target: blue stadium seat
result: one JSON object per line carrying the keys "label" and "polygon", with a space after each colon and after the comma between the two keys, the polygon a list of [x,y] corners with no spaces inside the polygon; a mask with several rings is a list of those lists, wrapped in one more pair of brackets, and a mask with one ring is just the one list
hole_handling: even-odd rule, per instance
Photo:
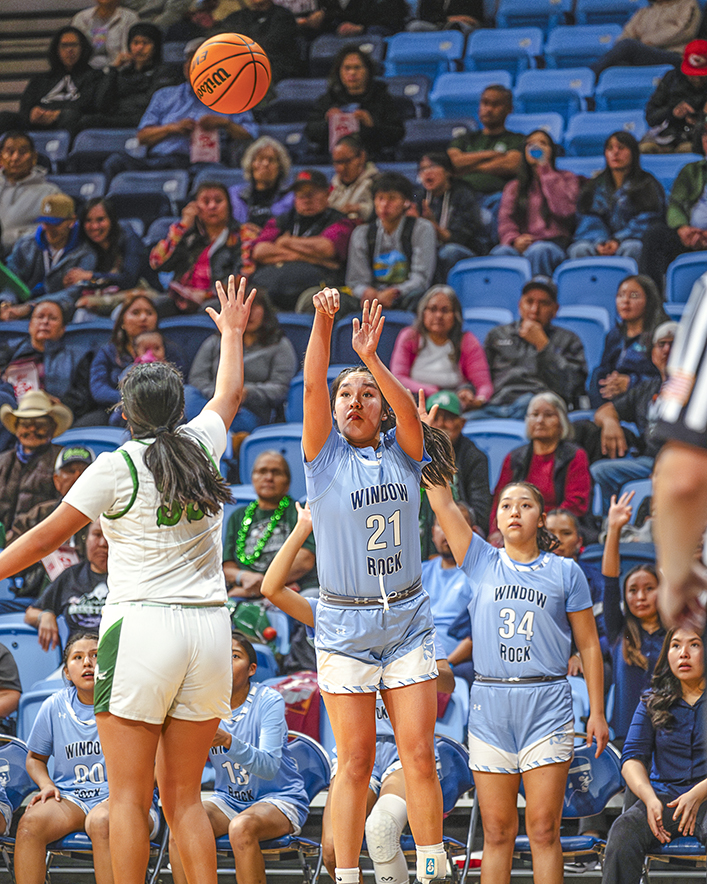
{"label": "blue stadium seat", "polygon": [[269,135],[284,145],[290,154],[293,163],[307,163],[309,157],[317,150],[309,144],[304,132],[306,124],[302,122],[283,124],[262,124],[259,128],[259,135]]}
{"label": "blue stadium seat", "polygon": [[449,273],[447,282],[456,292],[463,309],[470,307],[502,307],[509,310],[516,316],[522,287],[531,277],[530,262],[522,256],[500,257],[491,256],[465,259],[457,263]]}
{"label": "blue stadium seat", "polygon": [[278,314],[278,319],[280,326],[284,333],[293,345],[297,356],[297,361],[298,367],[302,363],[311,332],[313,320],[313,315],[284,312]]}
{"label": "blue stadium seat", "polygon": [[240,484],[229,486],[234,501],[224,504],[222,526],[222,539],[225,544],[229,519],[237,509],[248,504],[257,499],[257,495],[252,484]]}
{"label": "blue stadium seat", "polygon": [[489,463],[489,478],[491,490],[495,489],[499,479],[503,461],[508,453],[515,448],[527,443],[525,422],[521,420],[497,419],[476,419],[465,422],[462,433],[469,438],[487,455]]}
{"label": "blue stadium seat", "polygon": [[421,156],[425,153],[431,151],[445,151],[453,139],[470,131],[474,131],[478,128],[474,119],[466,119],[413,119],[405,121],[405,136],[397,149],[398,158],[403,161],[408,160],[418,163]]}
{"label": "blue stadium seat", "polygon": [[482,93],[489,85],[499,84],[508,88],[512,87],[512,75],[506,70],[486,70],[478,72],[448,73],[440,74],[435,81],[429,99],[432,117],[437,119],[463,116],[476,117],[478,112],[478,105]]}
{"label": "blue stadium seat", "polygon": [[160,193],[166,196],[170,205],[170,214],[176,214],[179,204],[185,200],[189,191],[189,171],[180,169],[173,170],[129,171],[119,173],[111,180],[109,195],[112,199],[117,194],[141,195],[145,194]]}
{"label": "blue stadium seat", "polygon": [[0,623],[0,641],[11,653],[17,666],[23,691],[28,691],[36,682],[45,678],[57,669],[62,663],[60,647],[45,652],[39,647],[36,629],[22,622],[18,613],[16,621],[4,620]]}
{"label": "blue stadium seat", "polygon": [[499,0],[496,18],[496,25],[498,29],[502,29],[518,27],[537,27],[542,29],[545,34],[552,28],[565,24],[572,11],[573,0]]}
{"label": "blue stadium seat", "polygon": [[389,38],[385,62],[385,76],[406,75],[424,75],[434,79],[437,75],[457,70],[457,62],[461,59],[465,40],[464,35],[457,30],[414,33],[399,33]]}
{"label": "blue stadium seat", "polygon": [[617,41],[622,29],[620,25],[612,24],[600,25],[578,25],[557,27],[550,32],[546,41],[544,52],[547,67],[552,69],[577,67],[590,65],[605,53]]}
{"label": "blue stadium seat", "polygon": [[561,114],[566,125],[571,116],[587,109],[586,99],[593,94],[595,78],[593,71],[588,67],[557,70],[529,70],[519,76],[514,93],[514,111],[521,113],[533,113],[556,112]]}
{"label": "blue stadium seat", "polygon": [[[555,166],[559,169],[571,171],[578,175],[588,178],[594,177],[602,171],[605,167],[605,159],[603,154],[598,156],[564,157],[557,157]],[[642,165],[645,166],[642,158]]]}
{"label": "blue stadium seat", "polygon": [[74,174],[59,174],[46,176],[48,180],[54,183],[65,193],[79,202],[83,202],[95,197],[100,197],[104,195],[106,190],[106,179],[102,173],[78,173]]}
{"label": "blue stadium seat", "polygon": [[6,344],[13,347],[17,346],[24,340],[29,340],[28,320],[13,320],[0,323],[0,344]]}
{"label": "blue stadium seat", "polygon": [[228,188],[240,185],[245,182],[245,174],[241,168],[229,168],[216,164],[212,166],[208,165],[201,167],[194,177],[191,187],[191,192],[194,192],[203,181],[217,181],[223,184]]}
{"label": "blue stadium seat", "polygon": [[310,73],[312,77],[327,77],[330,73],[333,61],[340,49],[346,46],[355,45],[361,50],[371,55],[375,62],[379,64],[385,56],[386,48],[386,41],[382,36],[367,34],[357,37],[343,37],[332,34],[322,34],[311,43],[309,62]]}
{"label": "blue stadium seat", "polygon": [[[25,800],[30,795],[37,790],[37,786],[27,773],[26,764],[28,751],[25,743],[21,740],[9,735],[0,735],[0,771],[2,771],[3,781],[7,796],[13,812],[19,809]],[[1,851],[5,865],[10,875],[10,880],[14,881],[9,853],[11,853],[14,846],[14,838],[10,838],[9,832],[0,837]]]}
{"label": "blue stadium seat", "polygon": [[558,145],[562,143],[564,128],[564,121],[562,115],[556,112],[547,112],[545,113],[524,114],[516,113],[510,114],[506,119],[506,127],[509,131],[522,133],[526,135],[536,130],[541,129],[549,134],[553,141]]}
{"label": "blue stadium seat", "polygon": [[180,215],[157,218],[152,222],[143,237],[143,242],[150,248],[159,241],[167,236],[171,225],[180,220]]}
{"label": "blue stadium seat", "polygon": [[464,71],[475,71],[504,69],[510,72],[515,79],[523,71],[536,66],[536,58],[542,54],[543,33],[539,27],[505,29],[479,28],[469,36],[463,60]]}
{"label": "blue stadium seat", "polygon": [[612,23],[623,25],[638,9],[648,5],[647,0],[576,0],[575,11],[575,18],[576,24],[603,24]]}
{"label": "blue stadium seat", "polygon": [[385,78],[385,82],[389,92],[397,102],[402,103],[401,108],[404,118],[409,119],[410,115],[406,113],[406,104],[411,104],[414,111],[414,116],[418,118],[425,118],[429,116],[429,106],[428,101],[430,89],[430,79],[423,75],[409,75],[407,76],[393,76]]}
{"label": "blue stadium seat", "polygon": [[38,152],[45,155],[51,162],[52,172],[57,173],[68,155],[71,142],[71,134],[65,130],[55,130],[53,131],[32,131],[28,134],[30,135]]}
{"label": "blue stadium seat", "polygon": [[271,648],[264,644],[253,642],[253,647],[256,652],[257,662],[257,670],[251,681],[257,682],[261,682],[279,675],[279,670],[275,656]]}
{"label": "blue stadium seat", "polygon": [[564,146],[568,155],[575,156],[592,156],[602,153],[604,144],[608,136],[617,131],[623,130],[630,132],[639,142],[648,129],[642,110],[624,110],[587,113],[581,113],[571,118],[566,132]]}
{"label": "blue stadium seat", "polygon": [[174,345],[178,351],[187,370],[187,372],[198,350],[205,340],[217,332],[215,325],[207,313],[167,317],[160,321],[160,329],[163,333],[166,341]]}
{"label": "blue stadium seat", "polygon": [[113,326],[111,319],[107,318],[97,318],[88,322],[67,325],[64,337],[67,347],[81,354],[97,351],[100,347],[109,342],[112,334]]}
{"label": "blue stadium seat", "polygon": [[124,150],[129,154],[136,157],[142,157],[146,155],[146,147],[139,143],[136,129],[101,129],[97,128],[84,130],[76,135],[71,150],[66,158],[64,165],[67,172],[100,172],[104,161],[110,154]]}
{"label": "blue stadium seat", "polygon": [[289,423],[285,424],[275,424],[258,427],[246,437],[241,446],[239,454],[239,465],[241,482],[249,482],[254,463],[258,455],[267,450],[277,450],[288,462],[292,476],[289,494],[295,499],[302,499],[306,494],[304,471],[301,449],[302,423]]}
{"label": "blue stadium seat", "polygon": [[96,455],[106,452],[114,451],[130,438],[127,429],[117,427],[99,426],[88,426],[71,428],[53,440],[57,444],[64,446],[80,443],[90,446]]}
{"label": "blue stadium seat", "polygon": [[676,153],[672,154],[641,154],[641,167],[655,176],[659,181],[668,195],[680,170],[688,163],[704,161],[702,156],[694,153]]}
{"label": "blue stadium seat", "polygon": [[[385,365],[389,366],[395,342],[399,333],[413,322],[415,316],[412,312],[396,310],[384,310],[385,321],[377,351]],[[332,334],[331,353],[331,362],[346,365],[360,365],[360,358],[354,351],[351,345],[353,314],[337,321]]]}
{"label": "blue stadium seat", "polygon": [[323,78],[304,79],[300,78],[288,78],[280,81],[275,88],[275,98],[259,111],[262,122],[271,123],[287,123],[307,120],[313,104],[327,89],[327,80]]}
{"label": "blue stadium seat", "polygon": [[695,863],[699,867],[703,867],[706,859],[706,853],[705,848],[695,836],[678,836],[648,853],[645,858],[644,877],[645,884],[650,884],[651,879],[650,872],[653,867],[660,870],[661,876],[667,872],[670,877],[670,861],[674,860],[679,864],[673,868],[682,870],[686,868],[686,863]]}
{"label": "blue stadium seat", "polygon": [[603,111],[634,109],[645,110],[646,104],[666,72],[673,69],[673,65],[657,65],[655,66],[644,66],[610,67],[601,73],[595,90],[596,110]]}
{"label": "blue stadium seat", "polygon": [[561,307],[580,304],[604,307],[613,321],[616,317],[615,303],[618,286],[626,276],[638,273],[637,263],[631,258],[623,257],[603,257],[599,256],[565,261],[556,269],[553,278],[558,287],[558,301]]}
{"label": "blue stadium seat", "polygon": [[639,509],[644,500],[651,497],[653,493],[652,484],[652,479],[650,478],[632,480],[625,483],[620,489],[619,496],[634,491],[634,497],[631,502],[632,509],[631,524],[635,524]]}
{"label": "blue stadium seat", "polygon": [[704,250],[699,252],[687,253],[679,256],[668,266],[666,278],[666,299],[671,302],[685,303],[688,299],[692,288],[697,279],[707,271],[707,254]]}
{"label": "blue stadium seat", "polygon": [[556,316],[553,320],[553,324],[567,329],[574,332],[580,339],[583,345],[589,374],[600,364],[605,338],[611,327],[610,315],[604,307],[582,304],[568,306],[560,307]]}
{"label": "blue stadium seat", "polygon": [[499,325],[504,325],[513,322],[515,318],[515,313],[506,308],[486,307],[467,308],[463,308],[463,332],[472,332],[482,345],[489,331]]}
{"label": "blue stadium seat", "polygon": [[[286,418],[289,423],[294,423],[301,428],[301,422],[303,419],[303,388],[304,384],[302,372],[298,372],[293,378],[290,384],[287,402],[285,408],[285,414]],[[327,382],[329,386],[343,369],[349,367],[353,363],[349,362],[344,364],[333,363],[328,366],[327,373]],[[361,361],[357,358],[353,364],[358,364]],[[243,479],[243,472],[241,476]]]}
{"label": "blue stadium seat", "polygon": [[412,182],[416,182],[419,164],[418,162],[395,162],[377,161],[376,165],[380,172],[390,171],[399,173],[405,176]]}

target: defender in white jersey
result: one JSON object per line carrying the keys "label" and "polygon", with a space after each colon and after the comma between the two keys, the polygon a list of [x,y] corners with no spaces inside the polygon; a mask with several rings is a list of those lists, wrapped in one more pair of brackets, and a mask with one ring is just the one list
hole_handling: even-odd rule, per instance
{"label": "defender in white jersey", "polygon": [[217,282],[220,312],[207,308],[223,339],[214,395],[199,417],[181,429],[185,397],[180,373],[166,362],[134,365],[121,382],[121,407],[133,439],[116,452],[98,457],[50,517],[0,554],[0,575],[11,575],[46,555],[99,515],[109,544],[109,589],[101,624],[96,681],[96,716],[110,784],[111,861],[116,884],[143,884],[149,856],[149,816],[155,775],[166,819],[179,844],[188,879],[217,884],[215,843],[200,794],[202,771],[220,719],[228,715],[231,682],[230,627],[221,562],[221,506],[231,495],[216,465],[225,448],[227,430],[236,414],[243,390],[243,340],[254,292],[246,300],[244,279],[237,288],[231,276],[227,291]]}
{"label": "defender in white jersey", "polygon": [[531,847],[535,880],[552,884],[562,884],[563,866],[559,834],[565,785],[573,750],[574,731],[570,690],[566,679],[572,636],[581,655],[592,711],[587,723],[587,744],[596,739],[598,756],[609,740],[603,708],[603,664],[588,585],[576,562],[552,555],[551,550],[559,541],[545,529],[544,499],[536,487],[523,481],[505,487],[499,497],[497,520],[505,548],[496,550],[473,533],[454,502],[450,489],[429,488],[428,497],[456,560],[469,579],[473,591],[469,609],[472,626],[475,679],[470,695],[469,748],[484,829],[482,881],[509,882],[517,824],[517,796],[522,778],[526,803],[525,824]]}
{"label": "defender in white jersey", "polygon": [[[215,772],[214,793],[203,800],[215,837],[227,834],[233,850],[238,884],[265,884],[266,874],[260,842],[277,838],[287,834],[299,834],[309,813],[309,802],[302,777],[288,750],[284,700],[278,692],[268,686],[250,681],[258,668],[254,647],[242,634],[234,632],[232,638],[232,664],[233,684],[230,703],[232,712],[229,719],[221,722],[210,751],[210,760]],[[187,884],[176,841],[172,839],[169,846],[174,884]]]}
{"label": "defender in white jersey", "polygon": [[[337,289],[325,289],[314,296],[315,317],[304,365],[303,449],[307,489],[317,543],[320,596],[316,630],[317,672],[338,749],[338,775],[332,801],[332,825],[337,861],[336,877],[339,884],[358,884],[358,859],[364,831],[368,784],[375,757],[375,691],[381,690],[392,722],[408,788],[418,798],[409,808],[410,825],[417,845],[417,877],[425,881],[443,875],[446,863],[442,839],[442,798],[435,765],[433,739],[436,705],[433,627],[429,603],[420,581],[421,561],[418,528],[421,470],[428,461],[423,430],[413,399],[382,362],[376,351],[384,320],[379,302],[364,302],[361,322],[354,318],[352,346],[366,366],[342,372],[332,386],[331,402],[327,385],[331,332],[340,301]],[[395,429],[381,435],[384,420],[394,417]],[[431,481],[449,481],[453,468],[444,473]]]}

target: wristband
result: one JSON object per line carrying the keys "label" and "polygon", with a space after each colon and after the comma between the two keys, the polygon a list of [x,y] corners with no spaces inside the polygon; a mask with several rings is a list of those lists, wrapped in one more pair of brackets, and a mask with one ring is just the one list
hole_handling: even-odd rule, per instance
{"label": "wristband", "polygon": [[237,569],[235,576],[234,582],[236,587],[242,587],[241,571]]}

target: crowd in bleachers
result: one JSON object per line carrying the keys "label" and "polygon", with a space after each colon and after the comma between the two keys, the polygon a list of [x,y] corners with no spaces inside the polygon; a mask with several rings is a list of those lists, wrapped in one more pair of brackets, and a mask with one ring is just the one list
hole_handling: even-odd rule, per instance
{"label": "crowd in bleachers", "polygon": [[[589,580],[603,653],[614,740],[620,748],[659,657],[666,635],[656,605],[657,576],[648,502],[639,509],[621,489],[646,491],[660,444],[653,436],[653,403],[666,378],[670,349],[690,287],[707,268],[707,33],[697,1],[499,0],[493,10],[480,0],[421,0],[413,12],[403,0],[214,0],[205,3],[99,0],[56,33],[48,51],[49,71],[31,78],[16,113],[0,112],[0,525],[9,544],[53,510],[103,442],[117,448],[126,423],[119,409],[121,378],[135,362],[172,361],[184,372],[187,420],[213,395],[221,344],[203,310],[214,303],[216,280],[244,274],[258,291],[243,340],[245,388],[222,469],[233,486],[238,506],[225,524],[224,573],[231,598],[264,606],[282,634],[276,642],[283,673],[315,666],[305,629],[266,608],[260,591],[265,571],[298,521],[293,499],[304,497],[301,461],[302,377],[298,372],[312,321],[312,293],[325,285],[340,287],[342,308],[334,331],[330,375],[352,360],[351,319],[365,299],[378,298],[388,318],[379,351],[398,379],[438,409],[433,423],[450,437],[457,461],[454,495],[472,529],[499,546],[496,512],[499,491],[510,481],[530,480],[542,491],[561,555],[577,559]],[[0,606],[36,627],[43,652],[54,650],[66,622],[71,632],[96,628],[106,591],[105,543],[97,522],[56,558],[15,577]],[[189,62],[205,37],[227,31],[245,33],[262,44],[272,60],[273,86],[261,106],[241,114],[218,115],[199,103],[188,82]],[[419,534],[435,621],[457,681],[474,677],[467,609],[471,594],[423,490]],[[286,580],[316,594],[316,550],[310,538],[299,551]],[[19,702],[18,680],[0,657],[0,718],[10,715]],[[619,881],[617,835],[612,836],[608,881]],[[646,795],[644,781],[630,767],[628,783]],[[581,678],[581,659],[573,656],[568,672]]]}

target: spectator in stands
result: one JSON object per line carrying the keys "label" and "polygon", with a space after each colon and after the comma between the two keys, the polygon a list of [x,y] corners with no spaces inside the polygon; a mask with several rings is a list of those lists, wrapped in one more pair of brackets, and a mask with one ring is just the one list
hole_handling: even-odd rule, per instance
{"label": "spectator in stands", "polygon": [[181,219],[170,226],[167,236],[156,244],[150,252],[150,265],[154,271],[172,271],[174,275],[171,290],[178,310],[192,312],[214,298],[216,280],[225,281],[230,274],[238,274],[241,261],[239,226],[234,220],[229,194],[225,185],[216,181],[202,181],[197,189],[193,200],[187,203],[182,212]]}
{"label": "spectator in stands", "polygon": [[[14,733],[16,722],[7,720],[18,708],[22,690],[18,669],[11,651],[4,645],[0,643],[0,733],[10,735]],[[5,822],[5,828],[2,832],[9,831],[9,826],[3,816],[0,825]],[[4,782],[0,787],[0,791],[4,793]]]}
{"label": "spectator in stands", "polygon": [[72,26],[82,31],[91,44],[93,52],[90,63],[93,68],[101,70],[114,63],[120,56],[128,52],[128,36],[130,28],[139,21],[137,13],[122,6],[120,0],[94,0],[96,6],[86,8],[75,14],[71,22]]}
{"label": "spectator in stands", "polygon": [[539,276],[524,284],[519,304],[520,320],[492,329],[486,337],[485,349],[494,387],[494,394],[485,408],[475,412],[472,416],[524,418],[528,404],[534,394],[549,389],[556,393],[569,405],[573,405],[584,392],[587,370],[583,346],[577,335],[570,331],[551,324],[558,310],[557,289],[550,278]]}
{"label": "spectator in stands", "polygon": [[422,156],[418,169],[418,178],[424,189],[424,194],[420,194],[409,210],[409,214],[429,220],[435,228],[438,247],[436,281],[446,282],[449,271],[460,260],[481,254],[486,250],[483,238],[483,227],[478,204],[473,191],[464,181],[453,177],[454,169],[448,155],[443,152],[431,152]]}
{"label": "spectator in stands", "polygon": [[[677,327],[676,322],[664,322],[653,331],[651,357],[658,374],[644,378],[631,386],[628,391],[601,405],[595,412],[594,421],[601,430],[601,447],[604,458],[594,462],[591,467],[592,478],[602,490],[603,512],[608,512],[612,494],[617,494],[624,483],[631,480],[650,477],[655,460],[663,441],[654,435],[654,404],[662,385],[666,379],[667,363]],[[621,421],[636,424],[640,434],[631,457],[625,431],[621,425]]]}
{"label": "spectator in stands", "polygon": [[[297,370],[297,358],[292,344],[284,335],[271,302],[264,292],[257,291],[252,305],[248,324],[243,336],[243,357],[244,389],[238,412],[230,428],[231,433],[250,432],[257,426],[271,422],[278,414],[287,398],[290,383]],[[220,334],[214,334],[203,343],[196,354],[189,373],[189,383],[185,388],[185,413],[188,421],[200,413],[204,405],[213,395],[220,356]]]}
{"label": "spectator in stands", "polygon": [[[334,59],[326,92],[315,101],[305,130],[307,138],[323,153],[328,153],[332,140],[335,144],[342,135],[357,132],[370,158],[376,160],[388,149],[395,147],[404,137],[404,125],[397,106],[383,80],[376,78],[375,63],[369,54],[358,48],[355,43],[342,48]],[[332,139],[332,132],[339,133]]]}
{"label": "spectator in stands", "polygon": [[421,296],[429,287],[434,274],[436,261],[436,233],[433,224],[424,218],[414,218],[407,214],[413,200],[413,188],[409,180],[399,173],[387,172],[374,181],[373,191],[376,220],[356,228],[351,238],[346,275],[346,283],[355,298],[361,301],[376,298],[386,307],[411,310],[415,308]]}
{"label": "spectator in stands", "polygon": [[[157,90],[152,96],[148,106],[138,125],[137,140],[149,150],[146,158],[135,157],[124,151],[110,155],[104,165],[104,171],[109,180],[120,171],[183,168],[187,168],[191,161],[191,144],[192,134],[200,129],[206,132],[219,132],[223,137],[228,136],[234,144],[243,144],[257,136],[257,128],[251,111],[228,115],[208,110],[198,99],[189,82],[189,67],[193,57],[203,40],[198,38],[187,43],[185,50],[184,70],[185,82],[176,86],[170,86]],[[221,150],[225,149],[225,144],[220,144]]]}
{"label": "spectator in stands", "polygon": [[499,210],[498,233],[500,244],[491,251],[495,255],[523,255],[530,261],[532,274],[550,276],[567,256],[566,250],[572,239],[580,186],[580,179],[571,171],[555,169],[557,147],[548,133],[543,130],[535,130],[525,139],[518,176],[505,185]]}
{"label": "spectator in stands", "polygon": [[693,40],[686,46],[680,69],[671,69],[662,78],[646,107],[646,120],[651,129],[638,145],[642,153],[657,153],[690,152],[702,109],[707,101],[707,40]]}
{"label": "spectator in stands", "polygon": [[474,521],[484,532],[488,531],[489,518],[491,510],[491,495],[489,483],[488,457],[473,441],[462,433],[465,421],[462,415],[462,407],[459,397],[453,392],[444,390],[427,397],[426,406],[428,413],[435,404],[439,407],[430,425],[445,432],[454,447],[456,471],[452,488],[455,498],[461,500],[473,508],[475,515]]}
{"label": "spectator in stands", "polygon": [[368,159],[368,155],[358,134],[354,134],[341,137],[332,150],[331,155],[335,173],[332,179],[328,199],[329,206],[336,209],[355,221],[369,222],[373,213],[373,183],[379,171],[375,164]]}
{"label": "spectator in stands", "polygon": [[420,0],[417,7],[416,18],[407,24],[406,31],[426,31],[455,29],[467,34],[480,26],[484,19],[483,0]]}
{"label": "spectator in stands", "polygon": [[138,22],[129,28],[127,52],[121,52],[111,64],[101,91],[98,113],[85,116],[82,120],[81,128],[136,128],[146,110],[153,95],[158,89],[177,84],[180,80],[172,65],[162,65],[162,33],[158,27],[148,22]]}
{"label": "spectator in stands", "polygon": [[74,135],[78,130],[83,116],[96,110],[96,101],[100,94],[102,74],[90,66],[92,51],[91,44],[82,31],[72,25],[59,29],[53,37],[48,50],[49,71],[32,76],[20,99],[20,115],[23,128],[32,130],[67,129]]}
{"label": "spectator in stands", "polygon": [[297,50],[298,38],[297,23],[292,12],[270,0],[244,0],[244,6],[239,10],[234,12],[218,23],[217,33],[231,32],[245,35],[256,41],[264,50],[270,60],[273,84],[287,77],[296,77],[300,72],[300,57]]}
{"label": "spectator in stands", "polygon": [[[620,565],[620,537],[622,528],[630,522],[632,511],[631,502],[632,492],[613,499],[608,513],[607,530],[602,561],[602,573],[604,577],[604,618],[607,635],[612,651],[613,675],[615,690],[613,711],[610,722],[615,732],[615,744],[623,745],[635,710],[644,691],[648,689],[660,652],[666,632],[660,618],[657,602],[659,581],[654,565],[648,563],[635,566],[625,575],[622,593],[619,585]],[[623,596],[623,612],[620,602]]]}
{"label": "spectator in stands", "polygon": [[0,454],[0,521],[7,535],[12,532],[16,517],[24,515],[38,504],[59,497],[53,481],[54,464],[62,446],[51,443],[52,439],[66,431],[72,425],[72,414],[70,410],[41,390],[31,390],[21,396],[16,408],[7,403],[0,406],[0,421],[16,438],[15,449]]}
{"label": "spectator in stands", "polygon": [[86,560],[68,567],[45,589],[35,605],[27,606],[24,622],[37,628],[39,644],[46,652],[60,645],[57,617],[64,616],[70,633],[87,631],[99,632],[102,611],[108,591],[107,582],[108,544],[103,534],[99,518],[89,525],[86,541]]}
{"label": "spectator in stands", "polygon": [[313,286],[338,285],[343,281],[345,263],[353,222],[340,212],[328,206],[328,182],[324,174],[315,170],[304,170],[299,172],[293,185],[294,205],[290,210],[269,220],[253,244],[252,255],[256,268],[251,280],[257,288],[265,288],[277,309],[292,310],[302,292]]}
{"label": "spectator in stands", "polygon": [[499,494],[510,483],[521,481],[531,482],[540,489],[548,509],[559,508],[568,510],[581,520],[587,515],[590,501],[591,479],[586,451],[572,441],[573,431],[568,418],[564,400],[554,392],[546,391],[537,394],[530,400],[525,418],[526,432],[530,442],[513,450],[505,457],[494,495],[489,541],[499,546],[502,541],[494,515],[497,511]]}
{"label": "spectator in stands", "polygon": [[37,164],[37,155],[33,140],[27,133],[12,129],[4,135],[0,141],[0,218],[2,222],[2,245],[0,249],[0,259],[5,252],[9,252],[19,238],[34,231],[36,227],[36,221],[44,197],[61,192],[59,187],[46,179],[46,170]]}
{"label": "spectator in stands", "polygon": [[29,322],[29,338],[21,341],[3,345],[0,349],[0,365],[2,369],[2,380],[12,386],[16,398],[29,389],[42,389],[55,399],[71,409],[75,419],[87,414],[95,407],[88,391],[88,373],[91,355],[68,346],[65,337],[66,324],[61,302],[49,299],[36,303]]}
{"label": "spectator in stands", "polygon": [[599,175],[586,182],[580,194],[577,207],[578,221],[573,243],[568,247],[569,258],[612,255],[632,257],[640,263],[643,246],[642,239],[650,225],[660,221],[665,212],[665,200],[662,186],[652,175],[641,168],[638,143],[630,133],[622,130],[609,135],[604,145],[605,168]]}
{"label": "spectator in stands", "polygon": [[322,6],[325,12],[324,31],[334,31],[338,36],[355,37],[365,33],[388,36],[403,30],[409,14],[409,8],[404,0],[347,0],[322,0]]}
{"label": "spectator in stands", "polygon": [[638,884],[644,876],[646,854],[656,852],[664,845],[681,836],[693,836],[703,845],[707,844],[706,814],[707,768],[705,761],[704,692],[704,647],[700,632],[687,626],[667,632],[651,682],[651,689],[640,701],[634,713],[622,754],[622,774],[628,788],[639,800],[617,817],[610,831],[604,860],[602,881],[606,884]]}
{"label": "spectator in stands", "polygon": [[[283,456],[275,451],[267,451],[260,454],[254,463],[251,478],[258,499],[244,507],[240,507],[229,517],[223,553],[223,568],[229,595],[237,597],[259,598],[263,576],[273,558],[297,523],[297,513],[294,501],[288,495],[291,477],[289,465]],[[287,576],[287,583],[301,582],[307,586],[316,578],[314,537],[311,533],[296,555],[293,565]]]}
{"label": "spectator in stands", "polygon": [[[481,130],[468,132],[453,140],[447,150],[456,173],[478,193],[483,205],[492,212],[497,209],[504,186],[517,175],[520,168],[524,138],[522,134],[507,131],[505,124],[506,119],[513,109],[513,96],[511,90],[496,83],[487,87],[481,95],[478,114]],[[491,233],[495,238],[495,221],[490,223]]]}
{"label": "spectator in stands", "polygon": [[[76,218],[74,202],[71,197],[59,193],[45,197],[41,205],[39,217],[35,219],[39,226],[34,233],[26,235],[17,241],[7,261],[7,265],[27,287],[32,302],[49,295],[60,302],[66,316],[72,315],[79,292],[79,287],[70,281],[69,271],[78,268],[92,271],[96,263],[96,257],[92,248],[81,239],[80,228]],[[33,305],[30,301],[17,305],[15,295],[3,291],[0,302],[0,321],[24,318],[31,312]]]}
{"label": "spectator in stands", "polygon": [[649,277],[632,275],[624,279],[619,286],[616,297],[617,323],[606,336],[601,362],[593,374],[589,387],[589,392],[593,407],[597,408],[605,400],[610,400],[625,392],[632,386],[649,377],[656,377],[660,374],[652,360],[650,348],[656,327],[668,320],[660,295],[654,283]]}
{"label": "spectator in stands", "polygon": [[680,65],[686,45],[697,36],[701,18],[700,8],[696,0],[649,0],[649,5],[638,9],[625,25],[617,42],[596,62],[590,66],[597,76],[605,69],[612,66],[672,64],[676,67]]}
{"label": "spectator in stands", "polygon": [[[681,254],[707,249],[707,199],[704,194],[707,183],[707,162],[703,159],[684,166],[678,174],[670,191],[666,217],[667,223],[660,222],[648,228],[644,236],[644,246],[640,269],[652,278],[661,291],[664,285],[665,274],[670,263]],[[696,130],[694,146],[696,151],[704,156],[707,149],[707,124],[702,122]]]}
{"label": "spectator in stands", "polygon": [[193,0],[123,0],[123,5],[136,12],[142,20],[148,20],[164,31],[172,25],[180,21],[187,12],[192,4]]}
{"label": "spectator in stands", "polygon": [[242,157],[241,166],[247,183],[228,188],[233,210],[233,216],[241,226],[241,236],[244,241],[252,241],[260,232],[269,219],[290,209],[294,201],[293,191],[284,188],[291,169],[291,161],[288,152],[280,142],[269,136],[261,136],[248,146]]}
{"label": "spectator in stands", "polygon": [[464,413],[484,406],[493,394],[493,388],[483,347],[472,333],[463,331],[461,306],[455,292],[450,286],[438,284],[432,286],[422,297],[417,306],[417,317],[413,325],[400,331],[396,340],[390,362],[390,370],[402,384],[415,393],[422,388],[427,398],[441,390],[455,391]]}

